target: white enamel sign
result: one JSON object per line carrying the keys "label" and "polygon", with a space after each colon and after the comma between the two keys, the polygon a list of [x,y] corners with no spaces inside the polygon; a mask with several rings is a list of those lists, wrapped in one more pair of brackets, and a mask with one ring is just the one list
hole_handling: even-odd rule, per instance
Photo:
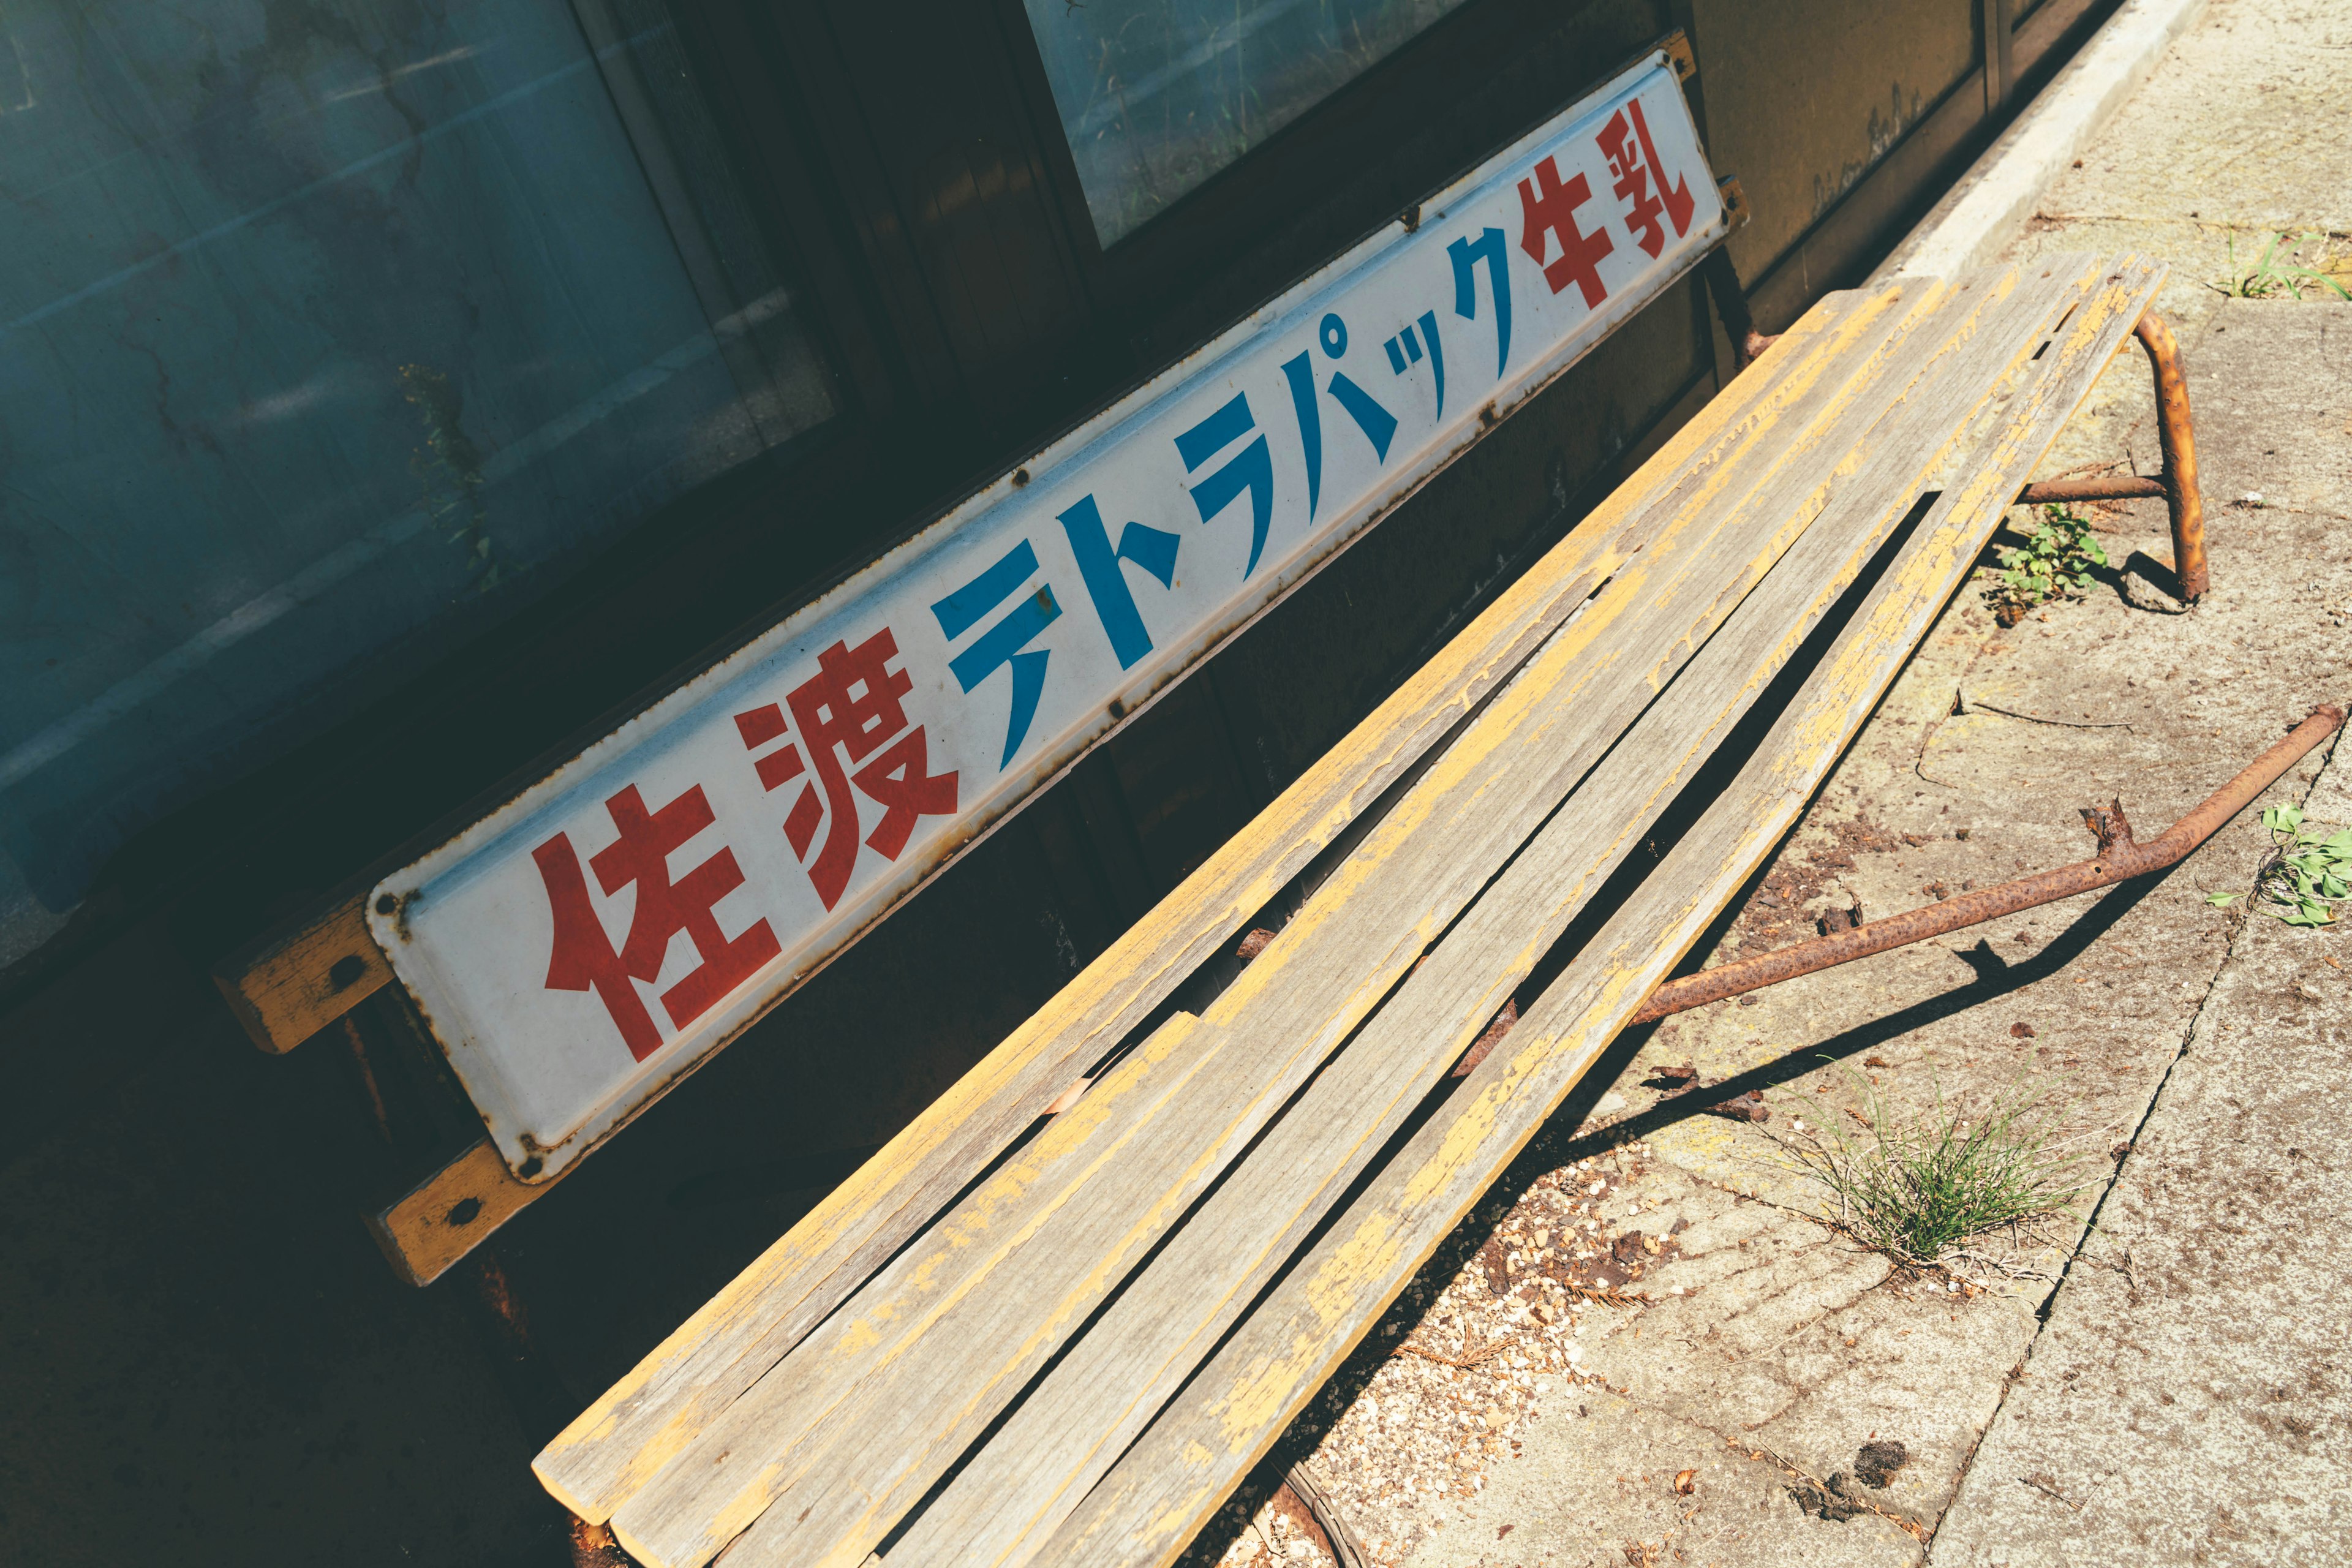
{"label": "white enamel sign", "polygon": [[1378,235],[616,731],[481,823],[381,884],[370,900],[370,924],[518,1175],[543,1181],[726,1041],[1144,701],[1265,607],[1684,272],[1725,234],[1725,216],[1671,64],[1654,55],[1428,204],[1417,228]]}

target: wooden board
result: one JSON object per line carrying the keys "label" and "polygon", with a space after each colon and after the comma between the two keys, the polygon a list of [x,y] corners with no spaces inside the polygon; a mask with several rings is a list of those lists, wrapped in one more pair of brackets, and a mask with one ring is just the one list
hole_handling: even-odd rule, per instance
{"label": "wooden board", "polygon": [[[1692,467],[1719,462],[1768,432],[1760,416],[1772,386],[1746,377],[1674,437],[1627,484],[1284,794],[1033,1017],[560,1435],[533,1465],[552,1495],[583,1518],[601,1522],[996,1157],[1055,1097],[1119,1040],[1528,658],[1592,593],[1650,540],[1634,515]],[[1779,346],[1786,363],[1801,363],[1838,320],[1833,310],[1807,318]]]}
{"label": "wooden board", "polygon": [[[908,1387],[969,1400],[984,1398],[991,1376],[1018,1378],[1123,1277],[1273,1114],[1258,1066],[1239,1058],[1230,1036],[1190,1014],[1178,1013],[893,1263],[708,1429],[698,1455],[735,1497],[701,1521],[707,1553],[713,1553],[793,1486],[814,1478],[830,1502],[852,1509],[878,1488],[841,1485],[843,1475],[874,1478],[893,1462],[892,1419],[915,1408],[891,1393]],[[614,1517],[614,1535],[637,1561],[650,1566],[683,1560],[677,1543],[646,1539],[632,1502]],[[1141,1204],[1101,1202],[1106,1189],[1146,1195]],[[1041,1294],[1056,1307],[1042,1317],[1031,1309]]]}
{"label": "wooden board", "polygon": [[[893,1547],[908,1562],[1019,1563],[1036,1548],[1195,1367],[1533,967],[1854,580],[1910,508],[1920,481],[1948,457],[1932,425],[1885,484],[1865,468],[1853,475],[1853,516],[1825,520],[1807,531],[1739,610],[1288,1112],[1276,1129],[1055,1369]],[[2031,352],[2032,322],[2011,321],[1982,336],[2012,342],[2012,358]],[[1916,424],[1919,413],[1895,399],[1882,425]],[[1908,430],[1877,432],[1898,451]],[[2022,303],[2049,319],[2066,305]]]}
{"label": "wooden board", "polygon": [[[1822,355],[1815,376],[1787,375],[1773,396],[1811,411],[1800,439],[1773,444],[1768,461],[1697,469],[1681,480],[1696,497],[1675,495],[1653,550],[1631,561],[1434,764],[1216,1005],[1211,1021],[1234,1030],[1248,1046],[1238,1060],[1260,1065],[1267,1107],[1286,1099],[1360,1021],[1732,610],[1819,512],[1818,505],[1783,504],[1780,492],[1815,493],[1844,459],[1845,442],[1822,436],[1864,417],[1885,348],[1936,314],[1932,288],[1859,302],[1853,340],[1879,353]],[[800,1468],[793,1456],[812,1429],[797,1418],[799,1382],[789,1361],[698,1435],[612,1517],[617,1535],[652,1568],[688,1568],[707,1560],[764,1500],[797,1530],[809,1522],[795,1483],[837,1493],[840,1471]],[[1071,1306],[1055,1293],[1070,1266],[1041,1235],[1037,1267],[1009,1277],[1029,1294],[1003,1309],[1010,1317],[1076,1323]],[[1153,1192],[1113,1183],[1090,1193],[1087,1205],[1127,1209],[1157,1202]],[[913,1404],[934,1393],[918,1383],[898,1387],[898,1397]],[[918,1499],[935,1469],[897,1500],[901,1510]],[[858,1493],[871,1498],[887,1482],[861,1474]],[[858,1529],[874,1530],[880,1508],[866,1510]],[[1023,1342],[1038,1360],[1055,1346]]]}
{"label": "wooden board", "polygon": [[215,968],[215,982],[241,1024],[259,1048],[278,1055],[290,1050],[353,1007],[392,978],[390,965],[366,928],[362,895],[353,895],[286,931],[230,956]]}
{"label": "wooden board", "polygon": [[545,1190],[517,1181],[488,1138],[485,1137],[367,1220],[369,1230],[393,1268],[409,1283],[419,1287],[432,1283],[488,1235]]}
{"label": "wooden board", "polygon": [[[1858,406],[1867,431],[1836,428],[1813,471],[1800,467],[1754,498],[1756,516],[1809,529],[1582,784],[1283,1120],[1282,1129],[1237,1172],[1024,1405],[1044,1404],[1040,1415],[999,1434],[957,1487],[997,1504],[1024,1494],[1051,1470],[1027,1436],[1056,1451],[1099,1421],[1108,1388],[1147,1395],[1123,1432],[1116,1420],[1088,1455],[1095,1475],[1214,1342],[1217,1334],[1501,1004],[1858,574],[1964,438],[1958,427],[2077,296],[2020,289],[2013,278],[1948,300],[1899,353],[1877,358],[1878,380]],[[856,1423],[858,1438],[887,1435],[887,1443],[835,1442],[856,1460],[817,1468],[728,1553],[730,1563],[859,1561],[904,1508],[912,1506],[1000,1405],[973,1408],[961,1381],[942,1392],[911,1385]],[[1360,862],[1373,883],[1409,875],[1413,854],[1444,864],[1482,863],[1460,842],[1465,823],[1430,819],[1405,842]],[[1319,933],[1325,958],[1360,954],[1384,915],[1380,887],[1337,889],[1342,927]],[[1297,976],[1232,1008],[1223,997],[1209,1013],[1237,1032],[1297,1028]],[[929,1540],[964,1560],[988,1560],[1003,1542],[950,1523]],[[1477,821],[1484,829],[1509,788],[1492,765]],[[1060,1493],[1073,1500],[1094,1478],[1082,1464]],[[857,1476],[856,1507],[846,1506],[844,1476]]]}
{"label": "wooden board", "polygon": [[[2048,363],[2033,363],[1968,431],[1969,447],[1948,466],[1955,482],[1738,778],[1471,1077],[1447,1110],[1423,1127],[1125,1455],[1030,1561],[1045,1563],[1154,1564],[1171,1562],[1547,1117],[1622,1025],[1790,826],[1977,558],[2011,500],[2155,292],[2162,272],[2146,262],[2095,258],[2080,268],[2092,295],[2049,340]],[[2085,261],[2064,257],[2053,270]]]}
{"label": "wooden board", "polygon": [[[1406,944],[1390,952],[1382,963],[1375,963],[1370,983],[1346,972],[1358,955],[1368,950],[1359,939],[1369,930],[1376,934],[1391,922],[1389,917],[1398,911],[1370,909],[1367,919],[1356,918],[1371,906],[1384,903],[1384,900],[1366,897],[1366,889],[1360,885],[1349,886],[1343,876],[1333,879],[1341,885],[1335,889],[1328,886],[1317,900],[1325,905],[1325,921],[1307,921],[1309,931],[1321,932],[1318,942],[1298,942],[1297,952],[1310,955],[1316,946],[1332,947],[1347,956],[1335,978],[1308,973],[1303,976],[1311,981],[1331,979],[1333,984],[1320,986],[1321,994],[1313,994],[1319,987],[1312,983],[1302,988],[1297,983],[1302,976],[1294,973],[1291,984],[1279,992],[1279,1000],[1273,1007],[1277,1034],[1297,1034],[1298,1026],[1305,1024],[1309,1037],[1316,1046],[1335,1042],[1362,1015],[1359,1003],[1369,987],[1377,994],[1402,971],[1402,963],[1417,955],[1417,944]],[[1405,817],[1412,817],[1414,805],[1430,806],[1451,789],[1467,788],[1471,797],[1485,796],[1478,801],[1480,816],[1490,818],[1496,815],[1496,803],[1512,794],[1508,786],[1515,783],[1539,784],[1533,795],[1538,822],[1548,809],[1548,792],[1562,786],[1562,779],[1573,784],[1574,775],[1589,759],[1571,755],[1566,774],[1558,772],[1534,779],[1513,780],[1507,776],[1519,758],[1510,753],[1542,750],[1532,742],[1553,738],[1539,724],[1531,730],[1526,727],[1527,710],[1523,704],[1520,712],[1505,721],[1491,713],[1432,770],[1436,781],[1430,789],[1415,789],[1398,809]],[[1815,473],[1810,490],[1800,485],[1795,515],[1803,519],[1791,528],[1783,522],[1779,532],[1770,534],[1771,541],[1761,555],[1749,561],[1734,575],[1729,587],[1723,589],[1693,623],[1682,628],[1682,637],[1678,639],[1685,651],[1679,656],[1673,654],[1644,671],[1654,687],[1663,673],[1669,678],[1680,657],[1687,657],[1686,648],[1707,635],[1755,579],[1804,527],[1827,501],[1822,474]],[[1641,563],[1633,570],[1620,574],[1636,581],[1611,586],[1618,593],[1612,605],[1611,594],[1595,600],[1591,611],[1579,624],[1598,620],[1602,629],[1613,628],[1633,647],[1650,647],[1652,640],[1637,635],[1642,629],[1656,632],[1661,628],[1654,625],[1643,629],[1639,616],[1631,613],[1637,607],[1653,604],[1649,595],[1670,602],[1676,596],[1671,584],[1649,581]],[[2020,336],[2013,322],[2000,321],[1996,325],[1985,308],[1965,312],[1966,323],[1958,334],[1944,341],[1964,352],[1995,353],[2007,346],[2013,355]],[[1521,683],[1531,691],[1542,689],[1556,707],[1561,701],[1563,689],[1573,695],[1576,683],[1566,679],[1568,670],[1556,665],[1548,671],[1541,668],[1550,661],[1556,648],[1549,647]],[[1832,489],[1838,479],[1847,480],[1849,489],[1858,484],[1866,490],[1884,487],[1886,476],[1876,473],[1857,473],[1854,465],[1843,457],[1840,443],[1829,443],[1829,480]],[[1437,912],[1436,926],[1419,928],[1432,935],[1460,908],[1458,901],[1448,909],[1449,893],[1429,901],[1426,888],[1409,888],[1405,904],[1426,903]],[[1349,864],[1393,865],[1400,860],[1410,858],[1397,843],[1383,844],[1369,843]],[[1507,758],[1501,763],[1481,763],[1465,772],[1456,768],[1457,776],[1449,782],[1441,776],[1457,762],[1457,753],[1474,753],[1490,759],[1499,754]],[[1267,960],[1276,959],[1284,943],[1278,942],[1244,978],[1244,984],[1234,988],[1235,992],[1244,991],[1250,975],[1258,975],[1285,967],[1278,963],[1270,964]],[[1229,1022],[1243,1022],[1261,1026],[1269,1021],[1259,1016],[1266,1010],[1264,1006],[1255,1009],[1243,1005]],[[1509,825],[1496,830],[1505,856],[1513,846],[1517,826],[1533,826],[1529,823]],[[1685,529],[1686,537],[1675,542],[1682,550],[1703,548],[1704,530]],[[1779,518],[1786,510],[1787,496],[1779,500],[1763,504],[1762,513],[1769,518]],[[872,1509],[867,1510],[864,1527],[871,1530],[878,1516],[884,1528],[894,1515],[887,1507],[877,1516]],[[674,1498],[667,1500],[669,1505],[686,1504],[676,1510],[680,1520],[691,1518],[694,1510],[690,1499]],[[1521,695],[1518,684],[1496,705],[1499,711],[1509,712],[1513,700]],[[765,1425],[748,1411],[742,1426],[746,1431],[761,1432]],[[700,1560],[692,1556],[693,1551],[708,1549],[708,1535],[701,1542],[690,1544],[687,1552],[677,1561]],[[1818,422],[1807,428],[1819,447],[1828,427]],[[1852,398],[1841,412],[1852,417],[1854,407],[1869,408],[1868,402]],[[1979,335],[1995,346],[1992,350],[1969,349],[1970,340]],[[1375,840],[1394,831],[1394,816],[1374,832]],[[1706,476],[1683,476],[1685,484],[1696,483],[1703,488],[1709,482]],[[1431,835],[1426,831],[1428,817],[1425,812],[1421,823],[1423,838],[1444,839],[1444,834]],[[1730,465],[1717,464],[1713,481],[1720,489],[1723,469]],[[749,1493],[733,1500],[740,1519]],[[1226,1009],[1235,997],[1233,991],[1218,1003],[1218,1010]],[[650,1504],[643,1518],[659,1518],[660,1507]],[[1612,731],[1610,722],[1601,723],[1593,732],[1605,736]],[[1468,782],[1480,767],[1496,776]],[[1574,636],[1553,638],[1554,645],[1576,643]],[[783,1451],[789,1451],[795,1438],[788,1432],[783,1438]],[[1883,402],[1891,389],[1878,387],[1874,392]],[[1302,917],[1315,914],[1318,904],[1311,903]],[[1017,1315],[1020,1302],[1003,1304]],[[952,1431],[943,1439],[934,1433],[934,1444],[952,1438]],[[900,1486],[916,1485],[915,1480],[899,1478]],[[1781,473],[1782,489],[1788,489],[1789,476]],[[1590,719],[1592,703],[1586,702],[1584,718]],[[666,1561],[656,1547],[652,1561]],[[748,1538],[738,1552],[752,1547],[752,1541]],[[852,1551],[846,1540],[838,1547],[841,1552]],[[805,1511],[794,1512],[795,1521],[806,1519]],[[1302,989],[1308,994],[1302,1004],[1297,994]],[[929,1476],[917,1476],[922,1484],[928,1484]],[[791,1378],[777,1380],[780,1385],[791,1384]],[[1958,415],[1963,420],[1969,410],[1962,407]],[[1675,531],[1671,526],[1664,531],[1670,536]],[[1293,931],[1298,930],[1299,921],[1293,921]],[[1286,931],[1285,940],[1290,940],[1293,932]],[[1674,623],[1668,622],[1665,628],[1671,630]],[[1286,1010],[1281,1002],[1292,1004]],[[854,1468],[846,1473],[862,1474]],[[856,1561],[855,1554],[844,1560]],[[1549,679],[1537,679],[1549,674]],[[1390,972],[1382,975],[1384,965]],[[1668,553],[1661,549],[1656,554]],[[1307,1010],[1300,1013],[1301,1005]],[[725,1451],[733,1452],[730,1445]],[[1315,968],[1310,961],[1308,970]]]}

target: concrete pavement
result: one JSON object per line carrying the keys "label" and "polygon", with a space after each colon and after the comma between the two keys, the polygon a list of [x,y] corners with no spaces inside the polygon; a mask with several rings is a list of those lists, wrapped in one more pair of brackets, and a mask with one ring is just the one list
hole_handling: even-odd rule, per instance
{"label": "concrete pavement", "polygon": [[[2352,942],[2206,898],[2250,891],[2268,842],[2250,810],[2167,878],[1869,960],[1673,1020],[1608,1063],[1439,1258],[1295,1433],[1377,1561],[1449,1568],[1512,1563],[2122,1564],[2336,1561],[2352,1493],[2347,1361],[2345,1079],[2352,1065]],[[2216,0],[2049,194],[2008,257],[2137,247],[2174,267],[2161,307],[2180,335],[2198,425],[2215,591],[2189,615],[2157,614],[2126,601],[2124,567],[2166,548],[2159,504],[2100,508],[2094,520],[2115,566],[2089,595],[2000,627],[1975,587],[1956,600],[1732,926],[1722,952],[1783,946],[1831,907],[1884,913],[2087,853],[2075,808],[2120,795],[2144,836],[2182,814],[2317,702],[2352,694],[2352,305],[2228,299],[2211,285],[2270,228],[2324,229],[2352,249],[2352,128],[2337,84],[2352,58],[2352,0]],[[2051,1131],[2084,1153],[2085,1186],[2072,1211],[1926,1274],[1902,1270],[1822,1223],[1824,1198],[1774,1139],[1858,1110],[1872,1092],[1906,1114],[1984,1106],[2021,1083],[2047,1096]],[[2116,362],[2043,472],[2158,464],[2148,372],[2136,351]],[[1678,1112],[1652,1074],[1682,1061],[1761,1088],[1775,1121],[1762,1128]],[[2314,754],[2262,803],[2305,800],[2315,820],[2352,823],[2339,747]],[[1245,1499],[1202,1546],[1235,1563],[1316,1552],[1280,1519],[1245,1530]],[[1544,1293],[1531,1271],[1605,1281],[1638,1266],[1634,1292]]]}

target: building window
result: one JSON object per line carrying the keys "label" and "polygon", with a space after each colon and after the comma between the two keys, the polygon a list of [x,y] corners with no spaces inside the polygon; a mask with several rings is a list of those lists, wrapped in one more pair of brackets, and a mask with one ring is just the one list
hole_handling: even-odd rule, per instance
{"label": "building window", "polygon": [[545,591],[602,539],[830,418],[834,399],[791,292],[733,179],[662,0],[451,0],[451,4],[19,1],[0,11],[0,178],[12,217],[0,230],[0,963],[43,939],[128,834],[326,725]]}
{"label": "building window", "polygon": [[1460,0],[1024,0],[1098,239],[1105,248],[1142,225],[1462,4]]}

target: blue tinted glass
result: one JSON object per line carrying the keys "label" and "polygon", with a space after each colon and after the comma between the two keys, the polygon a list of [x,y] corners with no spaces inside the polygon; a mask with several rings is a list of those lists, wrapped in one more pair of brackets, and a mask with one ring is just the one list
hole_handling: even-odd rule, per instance
{"label": "blue tinted glass", "polygon": [[1024,0],[1100,243],[1108,247],[1460,5],[1460,0]]}
{"label": "blue tinted glass", "polygon": [[659,0],[315,0],[299,6],[253,0],[12,0],[0,20],[0,963],[46,936],[128,834],[340,717],[555,584],[593,542],[830,416],[828,385],[723,159]]}

